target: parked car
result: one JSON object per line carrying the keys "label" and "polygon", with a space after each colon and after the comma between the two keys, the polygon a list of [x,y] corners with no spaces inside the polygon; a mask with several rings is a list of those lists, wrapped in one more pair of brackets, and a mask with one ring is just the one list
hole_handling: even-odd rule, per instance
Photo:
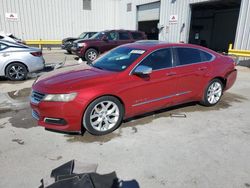
{"label": "parked car", "polygon": [[109,133],[113,131],[121,124],[122,120],[141,114],[179,104],[193,101],[197,101],[206,106],[212,106],[218,103],[222,96],[223,92],[232,87],[236,79],[237,73],[234,60],[204,47],[188,44],[173,44],[157,42],[132,43],[118,47],[103,55],[86,68],[62,72],[48,76],[40,77],[34,84],[32,88],[31,103],[33,117],[38,120],[38,124],[46,128],[61,131],[76,132],[80,132],[85,129],[95,135],[101,135]]}
{"label": "parked car", "polygon": [[9,33],[5,34],[4,32],[0,32],[0,40],[10,41],[11,42],[15,42],[23,44],[25,44],[25,41],[22,40],[16,37],[11,33]]}
{"label": "parked car", "polygon": [[111,49],[123,44],[130,43],[134,42],[138,40],[142,40],[147,39],[147,38],[144,32],[137,31],[123,30],[112,30],[108,31],[105,31],[97,33],[87,40],[77,40],[73,42],[73,46],[71,49],[73,53],[74,53],[81,58],[85,59],[86,61],[91,62],[95,60],[99,55],[100,54]]}
{"label": "parked car", "polygon": [[41,70],[44,68],[44,64],[45,62],[40,49],[36,48],[29,47],[25,45],[17,43],[1,40],[0,41],[0,76],[4,76],[10,79],[11,80],[22,80],[26,79],[28,72],[32,72],[36,71]]}
{"label": "parked car", "polygon": [[71,52],[72,54],[71,49],[73,45],[73,41],[80,39],[88,39],[92,37],[95,33],[98,33],[96,32],[84,32],[80,34],[77,38],[71,37],[66,38],[62,40],[62,43],[61,48],[66,50],[67,52],[71,54]]}

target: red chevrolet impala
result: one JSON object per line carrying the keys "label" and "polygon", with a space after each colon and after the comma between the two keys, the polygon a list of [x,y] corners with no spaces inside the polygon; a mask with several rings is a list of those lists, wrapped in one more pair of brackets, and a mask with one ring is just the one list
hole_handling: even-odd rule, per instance
{"label": "red chevrolet impala", "polygon": [[101,135],[109,133],[114,130],[121,124],[122,120],[133,116],[179,104],[193,101],[197,101],[206,106],[211,106],[217,104],[222,97],[222,93],[233,85],[236,79],[237,74],[234,61],[230,58],[203,47],[187,44],[174,44],[152,41],[142,41],[135,43],[129,44],[118,47],[112,50],[96,60],[87,68],[61,72],[54,72],[53,75],[40,77],[34,84],[32,88],[31,103],[33,117],[37,120],[39,125],[43,126],[47,129],[65,132],[80,132],[85,129],[95,135]]}

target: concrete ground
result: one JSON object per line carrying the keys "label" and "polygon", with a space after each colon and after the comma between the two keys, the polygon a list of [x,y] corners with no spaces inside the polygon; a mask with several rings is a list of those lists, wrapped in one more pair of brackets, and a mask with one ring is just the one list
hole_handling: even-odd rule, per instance
{"label": "concrete ground", "polygon": [[[124,180],[136,179],[142,188],[150,188],[154,187],[161,188],[169,187],[174,188],[219,188],[223,187],[230,188],[241,188],[250,187],[250,83],[250,68],[238,66],[238,78],[233,88],[226,92],[218,105],[209,108],[192,103],[152,113],[142,117],[136,118],[122,124],[120,128],[109,135],[98,137],[86,133],[82,136],[61,134],[45,131],[42,127],[38,127],[36,123],[31,117],[28,101],[28,97],[34,78],[21,82],[13,82],[0,79],[0,187],[9,188],[19,187],[32,188],[40,186],[40,178],[49,176],[52,169],[70,160],[74,159],[89,164],[98,164],[97,172],[102,174],[116,171],[118,177]],[[56,63],[62,61],[67,57],[65,66],[71,67],[84,66],[84,63],[78,64],[73,55],[68,55],[60,51],[46,51],[44,55],[47,63]],[[169,116],[176,113],[186,114],[186,118]]]}

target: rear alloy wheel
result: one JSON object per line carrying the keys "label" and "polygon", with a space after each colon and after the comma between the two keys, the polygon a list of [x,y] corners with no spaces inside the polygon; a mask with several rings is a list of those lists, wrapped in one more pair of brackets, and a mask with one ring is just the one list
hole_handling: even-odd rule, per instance
{"label": "rear alloy wheel", "polygon": [[223,92],[223,86],[222,82],[218,79],[215,79],[211,81],[208,86],[205,93],[204,98],[202,102],[205,106],[212,106],[218,103],[220,100],[222,96]]}
{"label": "rear alloy wheel", "polygon": [[98,51],[92,48],[88,49],[85,53],[85,58],[87,62],[91,62],[95,60],[96,58],[97,60],[98,55]]}
{"label": "rear alloy wheel", "polygon": [[114,97],[110,96],[105,96],[97,99],[90,104],[86,110],[83,119],[83,125],[85,129],[89,132],[94,135],[102,135],[107,134],[113,131],[120,125],[123,118],[124,110],[122,105],[118,99]]}
{"label": "rear alloy wheel", "polygon": [[10,79],[11,80],[15,80],[17,81],[26,79],[28,71],[26,67],[23,64],[19,63],[11,63],[11,64],[7,66],[6,71],[6,77]]}

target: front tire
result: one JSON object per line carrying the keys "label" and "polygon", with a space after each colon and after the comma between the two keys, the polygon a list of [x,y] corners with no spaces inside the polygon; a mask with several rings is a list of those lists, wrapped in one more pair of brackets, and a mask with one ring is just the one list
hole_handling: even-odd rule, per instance
{"label": "front tire", "polygon": [[112,132],[121,124],[123,117],[124,113],[124,109],[122,104],[121,103],[117,98],[110,96],[103,96],[93,101],[87,108],[84,114],[83,119],[83,125],[86,130],[90,133],[94,135],[104,135]]}
{"label": "front tire", "polygon": [[85,53],[85,58],[87,62],[93,62],[96,58],[97,60],[98,55],[98,51],[92,48],[88,49]]}
{"label": "front tire", "polygon": [[223,82],[222,84],[221,80],[217,79],[213,79],[208,85],[206,89],[204,94],[203,101],[201,101],[202,104],[206,106],[213,106],[217,104],[220,100],[222,96],[223,92]]}
{"label": "front tire", "polygon": [[25,80],[27,77],[28,71],[24,64],[18,63],[12,63],[8,65],[6,69],[6,77],[11,80],[16,81]]}

